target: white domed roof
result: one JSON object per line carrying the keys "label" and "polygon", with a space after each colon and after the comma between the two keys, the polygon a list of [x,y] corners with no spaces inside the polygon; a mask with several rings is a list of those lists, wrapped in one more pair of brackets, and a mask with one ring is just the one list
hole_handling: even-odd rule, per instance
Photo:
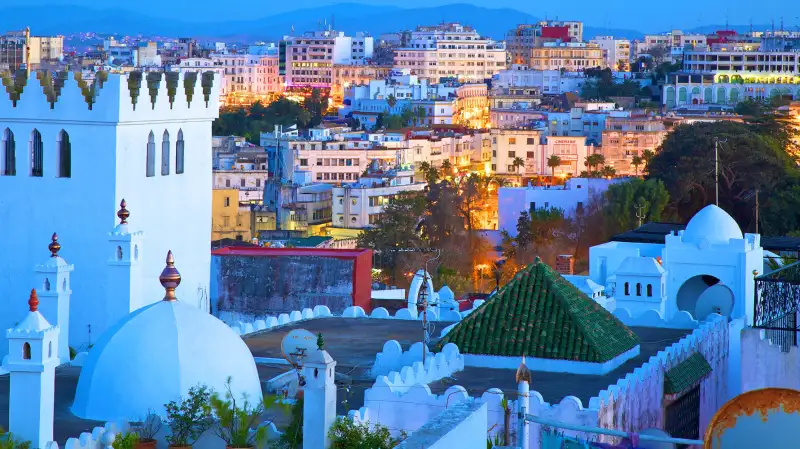
{"label": "white domed roof", "polygon": [[684,232],[682,240],[688,243],[699,244],[704,240],[711,244],[726,244],[732,239],[742,239],[743,235],[741,230],[738,225],[732,217],[722,209],[715,205],[709,205],[698,212],[689,222]]}
{"label": "white domed roof", "polygon": [[[72,411],[77,417],[102,421],[126,419],[133,420],[147,415],[148,410],[163,416],[165,404],[186,395],[191,387],[203,385],[222,394],[228,377],[231,377],[231,389],[236,399],[246,395],[251,402],[262,397],[261,387],[254,359],[248,347],[236,333],[216,317],[178,300],[164,300],[133,312],[104,333],[89,352],[88,359],[81,372]],[[180,276],[174,271],[177,281],[167,286],[167,298],[179,283]]]}

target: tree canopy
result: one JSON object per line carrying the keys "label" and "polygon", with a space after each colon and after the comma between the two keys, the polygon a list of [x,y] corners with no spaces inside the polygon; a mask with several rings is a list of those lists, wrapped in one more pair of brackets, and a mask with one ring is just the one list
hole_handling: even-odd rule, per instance
{"label": "tree canopy", "polygon": [[212,131],[214,135],[226,136],[231,135],[243,136],[252,143],[258,144],[260,139],[260,133],[273,131],[275,125],[291,126],[296,124],[301,128],[306,128],[311,120],[311,114],[297,103],[284,98],[280,98],[265,107],[262,103],[256,102],[249,107],[241,107],[236,109],[222,111],[218,119],[213,122]]}

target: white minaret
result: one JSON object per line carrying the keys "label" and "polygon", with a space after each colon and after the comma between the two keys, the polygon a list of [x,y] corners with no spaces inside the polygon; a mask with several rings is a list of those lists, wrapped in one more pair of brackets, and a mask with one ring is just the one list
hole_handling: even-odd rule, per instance
{"label": "white minaret", "polygon": [[305,384],[303,392],[304,398],[303,423],[303,449],[328,449],[330,445],[329,430],[336,420],[336,403],[337,393],[334,381],[336,363],[325,350],[321,349],[313,352],[303,361],[302,373]]}
{"label": "white minaret", "polygon": [[142,273],[143,247],[144,235],[142,231],[129,231],[128,219],[131,213],[126,209],[126,202],[123,198],[120,204],[120,209],[117,214],[120,222],[109,235],[107,280],[107,297],[105,303],[106,310],[105,323],[105,329],[109,328],[121,319],[136,310],[146,305],[143,301],[142,286],[143,282]]}
{"label": "white minaret", "polygon": [[74,265],[70,265],[58,255],[61,246],[58,241],[58,235],[54,233],[51,242],[48,247],[51,253],[50,258],[44,263],[35,267],[36,285],[39,285],[38,295],[40,299],[39,311],[49,323],[53,323],[61,330],[58,341],[57,354],[60,360],[66,363],[70,360],[69,341],[69,321],[71,289],[70,274],[74,269]]}
{"label": "white minaret", "polygon": [[519,429],[517,447],[524,449],[528,449],[530,445],[529,425],[525,419],[521,419],[527,414],[530,414],[530,390],[531,374],[526,364],[524,355],[516,373],[516,379],[518,386],[518,396],[517,405],[520,416],[518,420]]}
{"label": "white minaret", "polygon": [[59,364],[57,349],[59,338],[59,327],[51,326],[38,310],[39,302],[35,289],[31,293],[29,301],[30,311],[26,317],[12,329],[7,330],[6,336],[9,344],[9,354],[4,360],[3,368],[10,372],[9,431],[19,439],[30,441],[33,448],[44,448],[46,443],[53,440],[55,369]]}

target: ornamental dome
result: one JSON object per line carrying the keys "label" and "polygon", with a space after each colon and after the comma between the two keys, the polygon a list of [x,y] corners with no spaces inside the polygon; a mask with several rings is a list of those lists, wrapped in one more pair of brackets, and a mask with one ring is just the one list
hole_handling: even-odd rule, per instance
{"label": "ornamental dome", "polygon": [[704,240],[711,244],[728,244],[731,239],[743,239],[743,235],[741,230],[738,225],[732,217],[722,209],[715,205],[709,205],[702,209],[691,219],[682,235],[683,242],[700,245]]}
{"label": "ornamental dome", "polygon": [[164,405],[185,395],[191,387],[202,385],[222,394],[225,390],[227,378],[231,377],[231,389],[236,399],[246,395],[249,401],[260,400],[262,393],[254,358],[242,338],[216,317],[175,299],[174,291],[180,282],[180,275],[174,267],[170,251],[161,281],[167,291],[164,300],[135,311],[105,332],[89,352],[88,359],[81,372],[72,411],[78,417],[99,421],[122,420],[134,420],[147,415],[149,411],[164,416]]}

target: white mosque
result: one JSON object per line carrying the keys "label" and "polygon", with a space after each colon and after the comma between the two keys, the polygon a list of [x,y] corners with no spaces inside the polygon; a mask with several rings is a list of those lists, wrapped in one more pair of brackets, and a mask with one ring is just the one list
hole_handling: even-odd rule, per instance
{"label": "white mosque", "polygon": [[624,314],[634,318],[648,311],[655,311],[665,320],[670,321],[680,312],[686,312],[697,320],[704,320],[711,312],[735,318],[753,315],[754,276],[763,270],[763,252],[759,234],[744,234],[731,216],[718,206],[709,205],[696,214],[683,231],[673,232],[665,236],[664,244],[613,241],[590,248],[589,276],[569,276],[569,280],[580,288],[587,280],[604,287],[607,299],[601,304],[617,315]]}

